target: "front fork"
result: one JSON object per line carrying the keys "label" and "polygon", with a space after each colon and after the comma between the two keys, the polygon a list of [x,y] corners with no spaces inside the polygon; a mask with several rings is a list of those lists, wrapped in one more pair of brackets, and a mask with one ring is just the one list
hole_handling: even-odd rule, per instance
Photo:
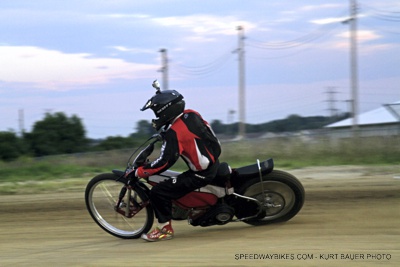
{"label": "front fork", "polygon": [[118,213],[128,218],[132,218],[134,216],[138,213],[149,204],[149,200],[145,201],[142,200],[140,203],[137,201],[137,194],[133,189],[132,191],[132,187],[128,182],[123,188],[122,186],[116,205],[114,206],[114,210]]}

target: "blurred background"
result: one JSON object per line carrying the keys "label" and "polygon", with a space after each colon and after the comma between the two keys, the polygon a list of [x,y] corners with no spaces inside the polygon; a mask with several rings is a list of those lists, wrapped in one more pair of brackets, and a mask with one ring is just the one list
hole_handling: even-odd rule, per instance
{"label": "blurred background", "polygon": [[[27,166],[32,157],[43,159],[51,155],[75,155],[81,162],[82,153],[101,153],[105,151],[135,147],[152,132],[149,121],[154,117],[151,111],[142,112],[138,111],[154,93],[151,83],[158,78],[163,89],[176,89],[185,96],[187,107],[199,111],[211,124],[229,152],[229,145],[238,142],[254,154],[240,157],[246,162],[258,155],[273,156],[292,162],[314,154],[314,160],[307,160],[308,164],[321,164],[327,152],[337,159],[334,163],[396,162],[400,120],[400,30],[400,2],[392,0],[305,1],[210,1],[151,0],[143,2],[123,0],[52,1],[48,0],[30,1],[17,0],[0,2],[0,151],[3,173],[10,165]],[[359,151],[360,145],[353,142],[352,137],[366,144],[366,150]],[[102,165],[99,155],[95,164],[91,159],[89,166]],[[237,151],[223,154],[230,160]],[[343,157],[347,150],[359,153]],[[367,154],[380,154],[367,161]],[[105,163],[112,163],[107,155]]]}

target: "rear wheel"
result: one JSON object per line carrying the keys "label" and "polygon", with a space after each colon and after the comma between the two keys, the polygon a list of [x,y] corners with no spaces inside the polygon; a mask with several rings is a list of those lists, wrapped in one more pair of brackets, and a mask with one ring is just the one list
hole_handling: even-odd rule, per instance
{"label": "rear wheel", "polygon": [[[273,170],[272,172],[264,176],[261,183],[260,178],[253,178],[243,185],[239,190],[240,194],[256,199],[262,203],[262,209],[258,217],[243,221],[246,223],[253,225],[261,225],[287,221],[294,217],[301,209],[304,203],[305,197],[305,193],[304,188],[298,179],[292,175],[283,171]],[[259,206],[253,202],[246,201],[241,203],[237,210],[236,216],[239,218],[249,217],[255,214],[259,211]]]}
{"label": "rear wheel", "polygon": [[102,229],[111,234],[120,238],[128,239],[139,238],[143,233],[147,233],[150,229],[154,221],[153,208],[149,203],[146,203],[142,200],[147,198],[141,190],[136,191],[132,189],[127,191],[123,200],[117,209],[116,207],[121,189],[125,187],[125,180],[122,179],[117,181],[118,176],[111,173],[101,174],[93,178],[87,185],[85,193],[85,198],[86,206],[92,218]]}

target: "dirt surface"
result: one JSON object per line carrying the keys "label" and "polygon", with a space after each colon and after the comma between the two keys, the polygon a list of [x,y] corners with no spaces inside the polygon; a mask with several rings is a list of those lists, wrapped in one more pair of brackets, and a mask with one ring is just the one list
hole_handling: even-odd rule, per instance
{"label": "dirt surface", "polygon": [[373,168],[346,166],[348,167],[311,168],[289,171],[300,179],[306,190],[306,202],[300,213],[287,223],[255,227],[242,223],[233,223],[223,226],[215,226],[204,228],[190,226],[184,221],[174,222],[176,236],[173,240],[154,243],[149,243],[140,239],[134,240],[124,240],[113,237],[100,229],[91,219],[85,208],[83,187],[76,192],[66,192],[55,194],[43,194],[0,196],[0,266],[163,266],[400,266],[400,166]]}

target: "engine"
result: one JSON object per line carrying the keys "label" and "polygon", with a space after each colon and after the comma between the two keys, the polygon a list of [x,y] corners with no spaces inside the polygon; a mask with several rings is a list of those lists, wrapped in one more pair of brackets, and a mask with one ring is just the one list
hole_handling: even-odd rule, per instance
{"label": "engine", "polygon": [[235,210],[230,206],[224,203],[220,203],[213,206],[207,210],[195,210],[189,213],[189,223],[194,226],[200,226],[204,227],[214,225],[222,225],[227,223],[233,218]]}

